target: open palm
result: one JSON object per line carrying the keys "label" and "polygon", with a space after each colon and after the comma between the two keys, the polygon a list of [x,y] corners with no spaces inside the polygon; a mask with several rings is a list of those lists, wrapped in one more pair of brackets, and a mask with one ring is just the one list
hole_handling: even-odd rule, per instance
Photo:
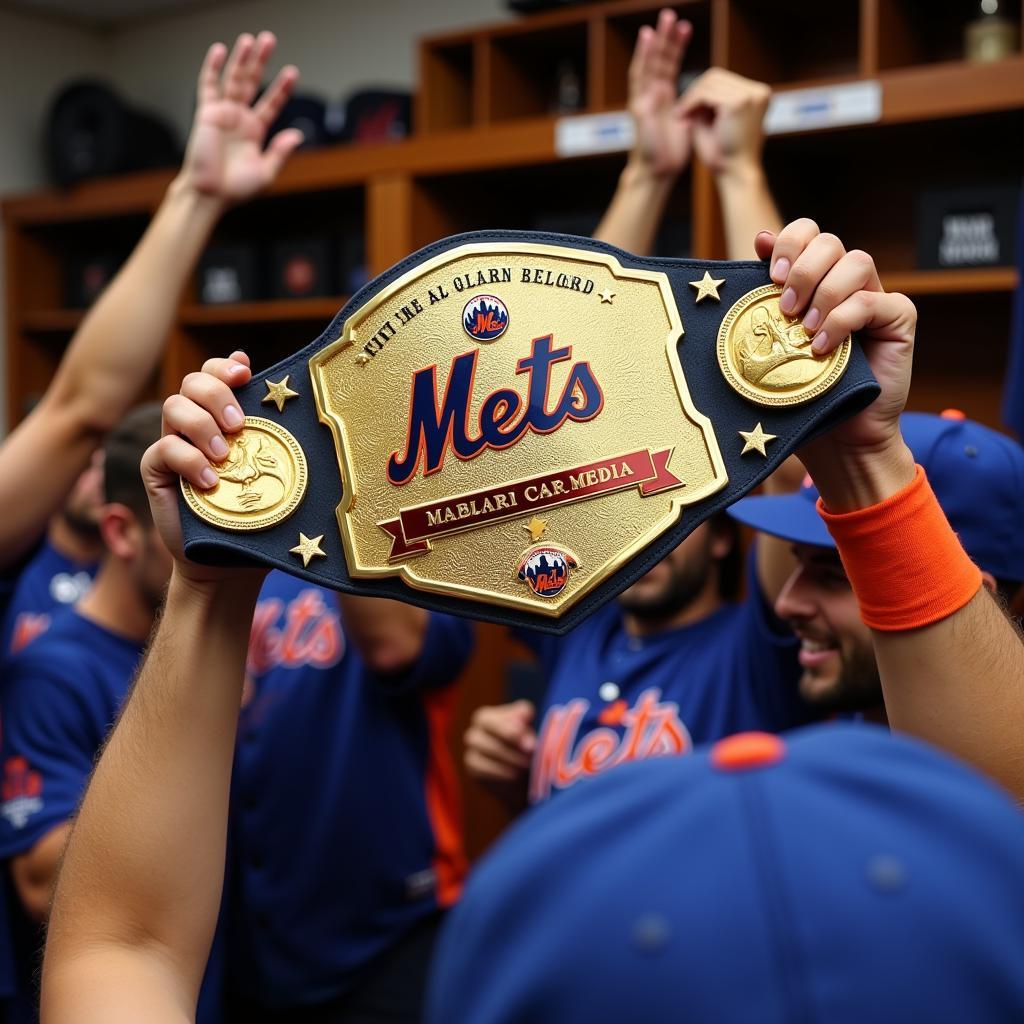
{"label": "open palm", "polygon": [[201,193],[219,198],[226,202],[238,202],[249,198],[272,182],[287,158],[302,141],[302,133],[292,128],[279,132],[264,149],[267,132],[284,105],[298,77],[298,70],[291,66],[284,67],[257,102],[252,104],[277,41],[271,32],[262,32],[256,39],[247,34],[240,35],[230,55],[222,43],[213,44],[207,53],[199,77],[196,113],[188,144],[183,171],[190,184]]}
{"label": "open palm", "polygon": [[662,10],[656,27],[644,26],[640,31],[629,71],[629,107],[634,119],[637,134],[636,151],[653,172],[660,174],[678,173],[688,165],[691,152],[691,125],[678,115],[677,108],[678,95],[677,88],[681,65],[692,31],[691,23],[679,20],[673,11]]}

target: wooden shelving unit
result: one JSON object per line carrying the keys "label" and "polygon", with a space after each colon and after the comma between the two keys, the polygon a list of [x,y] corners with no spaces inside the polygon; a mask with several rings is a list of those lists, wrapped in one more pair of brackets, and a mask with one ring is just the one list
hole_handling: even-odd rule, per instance
{"label": "wooden shelving unit", "polygon": [[190,327],[229,325],[250,325],[264,323],[299,323],[329,321],[347,300],[342,296],[304,299],[255,301],[235,304],[213,305],[194,304],[183,306],[179,317],[183,326]]}
{"label": "wooden shelving unit", "polygon": [[22,330],[29,334],[50,334],[71,333],[76,330],[84,315],[83,311],[63,309],[45,309],[43,310],[27,310],[21,314]]}
{"label": "wooden shelving unit", "polygon": [[[922,409],[958,406],[981,421],[996,422],[1016,270],[1011,267],[942,271],[916,268],[914,207],[921,188],[1019,180],[1024,161],[1024,55],[985,66],[963,61],[962,30],[974,6],[949,0],[838,0],[825,6],[805,0],[686,0],[672,5],[696,26],[686,68],[700,70],[714,63],[769,82],[779,91],[872,78],[882,89],[881,120],[868,125],[771,136],[766,147],[767,170],[785,216],[808,215],[876,257],[886,286],[913,296],[921,313],[913,402]],[[652,22],[661,4],[647,0],[617,0],[421,40],[415,135],[402,143],[338,147],[296,155],[269,194],[225,219],[221,239],[270,241],[281,232],[343,224],[364,237],[367,271],[377,274],[421,245],[450,233],[491,226],[590,232],[610,196],[623,163],[623,154],[561,158],[556,149],[558,78],[568,66],[576,81],[581,114],[623,109],[626,99],[626,71],[639,25]],[[44,191],[4,201],[8,411],[13,425],[45,386],[83,311],[65,308],[64,274],[69,255],[99,238],[116,241],[127,253],[170,181],[171,173],[155,172],[89,183],[66,193]],[[344,301],[342,297],[205,306],[186,293],[154,394],[167,393],[208,356],[245,343],[259,369],[317,336]],[[661,246],[663,255],[725,256],[714,182],[699,164],[677,184]],[[499,698],[510,643],[500,630],[483,627],[469,705]],[[477,849],[502,818],[496,807],[481,801],[473,804]],[[1008,15],[1021,24],[1021,1],[1010,0]]]}
{"label": "wooden shelving unit", "polygon": [[881,274],[883,287],[890,291],[898,291],[911,296],[980,294],[994,292],[1011,292],[1018,286],[1018,272],[1015,267],[991,267],[983,268],[890,272]]}

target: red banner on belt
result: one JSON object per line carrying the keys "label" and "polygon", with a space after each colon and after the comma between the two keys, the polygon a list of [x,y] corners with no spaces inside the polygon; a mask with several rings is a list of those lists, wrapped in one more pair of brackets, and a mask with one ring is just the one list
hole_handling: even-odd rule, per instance
{"label": "red banner on belt", "polygon": [[574,468],[546,473],[524,480],[456,496],[401,510],[398,518],[378,524],[394,539],[389,559],[393,560],[428,551],[430,539],[480,527],[507,519],[637,486],[642,498],[684,485],[667,467],[673,448],[658,452],[642,449],[624,455],[607,458]]}

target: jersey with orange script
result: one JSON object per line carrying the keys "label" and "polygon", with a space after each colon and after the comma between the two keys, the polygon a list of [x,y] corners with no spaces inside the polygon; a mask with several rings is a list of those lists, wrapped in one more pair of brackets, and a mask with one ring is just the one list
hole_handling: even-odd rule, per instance
{"label": "jersey with orange script", "polygon": [[530,800],[537,803],[585,778],[631,760],[688,753],[692,747],[747,730],[781,731],[809,721],[811,714],[796,692],[799,673],[796,641],[772,615],[759,591],[751,563],[747,600],[728,605],[692,625],[641,637],[628,634],[619,603],[607,605],[562,638],[520,633],[537,654],[548,681],[538,716],[538,737],[530,778]]}
{"label": "jersey with orange script", "polygon": [[233,781],[227,927],[230,991],[246,1000],[287,1011],[301,1003],[330,1001],[353,986],[361,968],[405,934],[422,917],[450,904],[458,896],[465,867],[458,816],[457,782],[446,735],[457,694],[453,684],[470,652],[473,633],[468,621],[431,614],[422,650],[413,667],[395,677],[374,674],[345,636],[335,593],[273,571],[262,589],[254,620],[249,655],[249,682],[241,717]]}

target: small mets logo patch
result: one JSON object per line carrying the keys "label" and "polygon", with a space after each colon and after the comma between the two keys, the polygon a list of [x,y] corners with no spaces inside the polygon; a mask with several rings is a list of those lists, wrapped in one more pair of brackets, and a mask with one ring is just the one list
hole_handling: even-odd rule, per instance
{"label": "small mets logo patch", "polygon": [[540,546],[529,549],[522,557],[517,570],[517,579],[527,585],[537,597],[554,598],[564,590],[569,580],[570,570],[578,567],[578,560],[571,553],[552,546]]}
{"label": "small mets logo patch", "polygon": [[15,756],[7,759],[5,763],[2,783],[0,790],[2,797],[0,812],[10,823],[13,828],[18,829],[24,828],[31,816],[43,809],[43,781],[41,775],[32,769],[25,757]]}
{"label": "small mets logo patch", "polygon": [[463,309],[462,320],[465,331],[472,339],[480,341],[493,341],[502,335],[507,328],[509,320],[508,310],[502,300],[492,295],[480,294],[469,300]]}

